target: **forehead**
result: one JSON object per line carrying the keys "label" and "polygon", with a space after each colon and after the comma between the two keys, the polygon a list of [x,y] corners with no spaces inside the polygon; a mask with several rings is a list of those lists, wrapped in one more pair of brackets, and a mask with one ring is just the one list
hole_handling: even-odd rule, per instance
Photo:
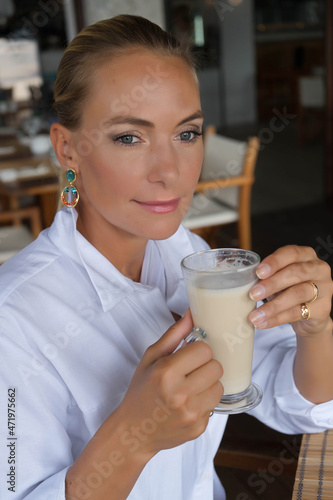
{"label": "forehead", "polygon": [[132,111],[144,113],[154,110],[157,105],[159,109],[165,108],[178,109],[181,114],[182,108],[186,112],[192,108],[196,111],[200,106],[200,99],[196,76],[191,67],[180,57],[162,55],[142,50],[133,51],[119,54],[113,57],[102,65],[95,71],[92,88],[90,90],[90,99],[85,107],[83,115],[107,115],[122,114],[127,115]]}

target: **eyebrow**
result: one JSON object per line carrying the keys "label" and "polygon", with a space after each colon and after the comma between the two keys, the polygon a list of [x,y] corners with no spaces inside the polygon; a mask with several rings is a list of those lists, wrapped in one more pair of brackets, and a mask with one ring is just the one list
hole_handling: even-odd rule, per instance
{"label": "eyebrow", "polygon": [[[109,119],[103,123],[103,126],[109,126],[117,124],[127,124],[143,126],[148,127],[154,127],[154,124],[152,122],[137,117],[129,116],[121,116]],[[200,118],[204,118],[204,113],[200,110],[196,111],[196,112],[180,121],[177,125],[178,126],[193,120]]]}

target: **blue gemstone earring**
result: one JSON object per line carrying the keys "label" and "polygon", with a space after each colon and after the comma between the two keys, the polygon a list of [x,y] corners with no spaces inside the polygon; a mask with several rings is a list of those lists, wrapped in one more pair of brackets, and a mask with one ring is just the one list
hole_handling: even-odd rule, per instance
{"label": "blue gemstone earring", "polygon": [[69,208],[74,208],[77,204],[79,200],[79,193],[77,189],[73,184],[76,180],[76,174],[75,170],[71,168],[72,169],[68,169],[66,173],[66,177],[69,183],[69,186],[66,186],[63,190],[61,194],[61,198],[64,205]]}

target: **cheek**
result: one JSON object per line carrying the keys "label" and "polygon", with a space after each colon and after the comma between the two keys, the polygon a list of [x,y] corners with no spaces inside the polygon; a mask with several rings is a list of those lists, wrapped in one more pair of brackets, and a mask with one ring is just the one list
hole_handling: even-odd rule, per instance
{"label": "cheek", "polygon": [[199,179],[201,171],[203,158],[203,154],[202,147],[198,153],[192,156],[191,160],[187,162],[186,173],[186,179],[189,185],[190,183],[193,189],[196,185]]}
{"label": "cheek", "polygon": [[138,181],[133,173],[128,172],[128,165],[122,165],[120,161],[113,157],[111,162],[110,160],[100,156],[96,159],[93,155],[87,159],[81,169],[81,176],[83,188],[88,198],[94,198],[95,203],[103,203],[106,199],[109,203],[113,200],[120,200],[123,198],[131,198],[133,194],[133,190],[138,183]]}

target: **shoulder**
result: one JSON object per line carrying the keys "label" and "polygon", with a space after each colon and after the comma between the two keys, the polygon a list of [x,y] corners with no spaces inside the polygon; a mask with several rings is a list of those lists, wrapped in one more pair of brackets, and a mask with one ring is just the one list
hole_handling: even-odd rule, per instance
{"label": "shoulder", "polygon": [[39,283],[47,284],[52,289],[52,282],[56,278],[58,263],[63,259],[68,260],[67,256],[62,254],[60,250],[52,244],[48,237],[48,230],[44,230],[35,241],[19,252],[0,267],[0,306],[3,306],[6,302],[15,292],[24,293],[25,296],[30,296],[31,287]]}
{"label": "shoulder", "polygon": [[30,291],[34,286],[35,290],[40,288],[40,293],[45,293],[45,287],[51,290],[55,281],[59,281],[63,273],[73,274],[73,268],[76,268],[74,261],[79,262],[75,257],[73,238],[70,228],[71,217],[68,216],[66,221],[66,214],[58,212],[52,225],[48,228],[41,232],[36,240],[19,252],[0,267],[0,306],[17,291],[30,297]]}

